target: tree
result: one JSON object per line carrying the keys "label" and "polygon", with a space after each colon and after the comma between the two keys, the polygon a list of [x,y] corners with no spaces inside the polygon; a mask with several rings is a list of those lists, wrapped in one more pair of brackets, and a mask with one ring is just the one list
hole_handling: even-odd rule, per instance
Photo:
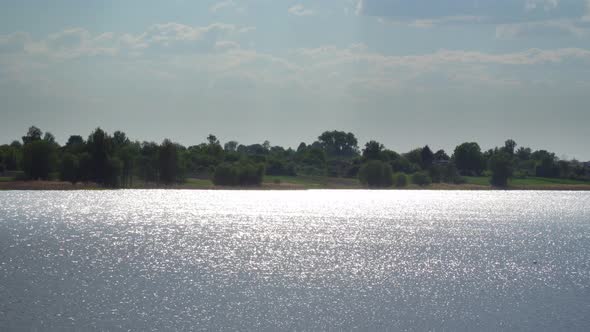
{"label": "tree", "polygon": [[509,153],[507,154],[513,155],[515,152],[516,145],[517,145],[515,141],[511,139],[509,139],[505,141],[504,149],[503,147],[504,152]]}
{"label": "tree", "polygon": [[428,145],[426,145],[421,151],[421,167],[424,169],[428,169],[431,167],[434,160],[434,155]]}
{"label": "tree", "polygon": [[393,177],[395,177],[395,186],[399,188],[406,187],[408,182],[407,175],[403,173],[399,173]]}
{"label": "tree", "polygon": [[212,134],[209,134],[208,138],[207,136],[207,140],[209,145],[220,145],[220,143],[216,136]]}
{"label": "tree", "polygon": [[453,157],[455,163],[457,167],[462,173],[480,175],[484,167],[484,160],[479,145],[476,143],[473,142],[469,143],[464,143],[456,147]]}
{"label": "tree", "polygon": [[388,164],[378,160],[371,160],[366,163],[362,165],[359,171],[359,179],[361,183],[370,187],[380,188],[391,187],[393,183],[393,174],[391,166]]}
{"label": "tree", "polygon": [[238,144],[238,142],[236,141],[230,141],[226,143],[225,142],[224,148],[225,152],[236,152]]}
{"label": "tree", "polygon": [[434,161],[440,162],[443,161],[449,161],[450,159],[450,158],[445,151],[441,149],[442,150],[438,150],[434,155]]}
{"label": "tree", "polygon": [[417,172],[412,175],[412,182],[417,185],[422,186],[430,185],[433,182],[427,172]]}
{"label": "tree", "polygon": [[56,160],[54,145],[44,140],[32,140],[25,144],[23,150],[23,169],[27,177],[27,178],[35,180],[41,179],[42,180],[48,180],[50,174],[53,170],[55,166]]}
{"label": "tree", "polygon": [[508,179],[511,178],[513,173],[512,156],[507,152],[502,151],[494,154],[490,160],[490,169],[492,173],[491,182],[492,185],[498,187],[506,187],[508,184]]}
{"label": "tree", "polygon": [[63,181],[67,181],[73,183],[78,182],[79,178],[79,166],[78,159],[73,154],[69,153],[65,153],[62,157],[60,172],[60,179]]}
{"label": "tree", "polygon": [[258,186],[262,184],[264,173],[264,165],[247,162],[238,162],[236,163],[222,163],[216,167],[213,176],[213,184],[220,186]]}
{"label": "tree", "polygon": [[109,158],[112,153],[112,143],[111,139],[106,132],[99,128],[97,128],[89,137],[87,142],[88,150],[92,159],[92,176],[95,182],[106,185],[107,179],[112,174],[106,174],[112,171],[110,167],[115,165],[113,164],[109,165]]}
{"label": "tree", "polygon": [[517,158],[522,161],[526,161],[531,159],[531,157],[532,153],[530,148],[520,147],[516,152]]}
{"label": "tree", "polygon": [[120,131],[114,131],[112,140],[115,148],[117,149],[127,145],[130,144],[130,140],[129,140],[124,132]]}
{"label": "tree", "polygon": [[52,144],[56,144],[55,136],[51,133],[50,132],[46,132],[43,137],[43,140],[47,142]]}
{"label": "tree", "polygon": [[26,135],[22,137],[23,144],[31,143],[35,141],[41,140],[42,135],[42,131],[38,128],[35,126],[31,126],[28,130],[28,131]]}
{"label": "tree", "polygon": [[161,182],[168,185],[176,182],[178,174],[178,154],[176,145],[169,140],[170,139],[165,139],[160,147],[159,154],[159,173]]}
{"label": "tree", "polygon": [[318,136],[318,141],[320,145],[324,150],[329,157],[350,157],[358,155],[358,142],[354,134],[341,131],[327,131]]}
{"label": "tree", "polygon": [[380,143],[373,140],[367,143],[366,142],[365,148],[362,152],[363,159],[366,160],[380,160],[381,158],[381,154],[384,149],[384,145]]}

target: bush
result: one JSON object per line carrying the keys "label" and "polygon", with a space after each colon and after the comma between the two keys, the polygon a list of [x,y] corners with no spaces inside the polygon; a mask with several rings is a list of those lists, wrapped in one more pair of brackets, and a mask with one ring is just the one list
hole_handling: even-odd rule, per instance
{"label": "bush", "polygon": [[390,165],[381,161],[377,160],[371,160],[362,166],[359,171],[359,179],[363,185],[366,185],[370,187],[381,187],[379,188],[391,187],[393,183],[392,169]]}
{"label": "bush", "polygon": [[412,182],[417,185],[422,186],[430,185],[433,182],[427,172],[417,172],[412,175]]}
{"label": "bush", "polygon": [[61,181],[67,181],[73,183],[77,183],[79,176],[78,177],[79,170],[78,172],[79,167],[77,158],[69,152],[63,155],[61,164],[60,173],[59,178],[60,176]]}
{"label": "bush", "polygon": [[238,163],[223,163],[217,166],[213,175],[213,184],[221,186],[258,186],[262,184],[264,173],[264,165],[247,162],[240,162]]}
{"label": "bush", "polygon": [[398,173],[395,177],[395,186],[399,188],[406,187],[408,183],[407,175],[403,173]]}
{"label": "bush", "polygon": [[512,177],[513,173],[512,164],[512,157],[508,154],[504,152],[494,154],[490,160],[490,167],[492,174],[490,183],[494,186],[499,187],[506,187],[508,184],[508,179]]}

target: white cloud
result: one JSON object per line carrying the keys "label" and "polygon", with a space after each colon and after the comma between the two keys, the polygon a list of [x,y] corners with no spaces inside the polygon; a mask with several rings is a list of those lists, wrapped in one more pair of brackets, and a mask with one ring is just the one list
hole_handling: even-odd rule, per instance
{"label": "white cloud", "polygon": [[590,27],[583,22],[568,20],[549,20],[551,21],[532,22],[513,24],[508,24],[498,25],[496,28],[496,39],[514,39],[519,37],[536,36],[541,36],[547,34],[562,34],[573,35],[579,37],[584,37],[590,35]]}
{"label": "white cloud", "polygon": [[245,33],[255,30],[255,27],[242,27],[230,24],[216,23],[206,26],[192,26],[172,22],[154,25],[141,34],[117,34],[111,33],[93,34],[82,28],[70,28],[48,35],[45,39],[33,40],[27,33],[16,33],[5,35],[0,35],[0,54],[21,53],[38,56],[45,56],[55,59],[68,59],[86,56],[114,56],[120,54],[137,55],[152,47],[167,48],[177,47],[173,50],[179,50],[178,46],[194,50],[211,50],[216,47],[216,42],[220,40],[229,40]]}
{"label": "white cloud", "polygon": [[293,15],[300,16],[308,16],[315,15],[315,13],[314,11],[310,9],[306,9],[303,5],[299,4],[296,4],[288,9],[288,12]]}
{"label": "white cloud", "polygon": [[226,1],[221,1],[214,4],[210,7],[210,11],[215,13],[223,9],[232,7],[236,6],[236,3],[232,0],[224,0]]}

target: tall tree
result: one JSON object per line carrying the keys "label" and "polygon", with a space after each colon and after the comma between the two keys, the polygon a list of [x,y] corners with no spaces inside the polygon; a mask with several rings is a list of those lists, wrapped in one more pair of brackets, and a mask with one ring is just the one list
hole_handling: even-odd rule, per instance
{"label": "tall tree", "polygon": [[321,146],[329,157],[350,157],[358,155],[358,141],[354,135],[354,134],[341,131],[327,131],[318,136],[318,141]]}
{"label": "tall tree", "polygon": [[480,175],[484,167],[484,162],[483,155],[481,149],[477,143],[472,142],[470,143],[464,143],[456,147],[454,153],[453,158],[457,167],[461,172],[473,174]]}
{"label": "tall tree", "polygon": [[89,137],[87,143],[89,152],[92,159],[92,173],[94,181],[101,184],[105,184],[107,181],[107,177],[111,176],[109,167],[117,165],[109,165],[109,158],[112,153],[112,143],[111,139],[106,132],[104,132],[101,128],[97,128]]}
{"label": "tall tree", "polygon": [[490,160],[490,169],[492,173],[491,182],[492,186],[502,187],[506,187],[508,184],[508,179],[512,177],[513,171],[512,156],[507,152],[501,151],[493,155]]}
{"label": "tall tree", "polygon": [[381,154],[384,149],[384,145],[376,141],[372,140],[373,141],[368,142],[365,144],[365,148],[362,152],[362,156],[364,160],[380,160],[381,158]]}
{"label": "tall tree", "polygon": [[171,184],[176,182],[178,174],[178,153],[176,145],[169,140],[170,139],[165,139],[160,147],[159,154],[159,167],[160,181],[165,184]]}
{"label": "tall tree", "polygon": [[41,130],[35,126],[31,126],[28,130],[27,134],[26,135],[22,137],[23,144],[31,143],[35,141],[41,140],[43,134]]}
{"label": "tall tree", "polygon": [[421,156],[421,167],[424,169],[429,169],[432,165],[435,156],[427,144],[423,149],[422,147]]}

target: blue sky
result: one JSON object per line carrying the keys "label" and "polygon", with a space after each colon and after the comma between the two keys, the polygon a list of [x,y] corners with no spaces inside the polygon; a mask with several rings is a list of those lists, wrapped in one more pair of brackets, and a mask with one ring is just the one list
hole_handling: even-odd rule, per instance
{"label": "blue sky", "polygon": [[242,143],[257,143],[268,139],[272,144],[296,147],[300,141],[312,142],[323,130],[337,129],[355,132],[362,143],[374,138],[400,153],[425,144],[450,151],[462,141],[478,141],[484,149],[503,144],[504,139],[512,138],[522,145],[553,150],[561,157],[590,159],[588,126],[590,115],[590,0],[389,0],[275,1],[267,0],[171,1],[64,1],[0,0],[0,141],[7,142],[21,136],[32,123],[52,133],[63,143],[70,134],[87,134],[98,125],[111,132],[120,128],[134,139],[160,141],[166,137],[187,145],[201,143],[210,132],[224,141],[235,139]]}

